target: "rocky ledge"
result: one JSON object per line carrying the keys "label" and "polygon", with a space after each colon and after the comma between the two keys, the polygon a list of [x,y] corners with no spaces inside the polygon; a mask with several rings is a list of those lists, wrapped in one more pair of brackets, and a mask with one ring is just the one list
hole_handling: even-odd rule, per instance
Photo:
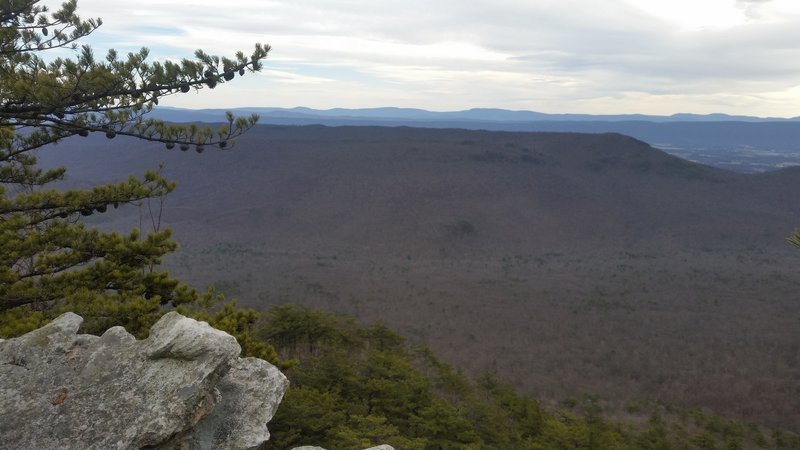
{"label": "rocky ledge", "polygon": [[148,339],[137,340],[120,327],[111,328],[101,336],[77,334],[82,318],[72,313],[66,313],[44,327],[17,338],[0,341],[0,438],[3,448],[34,449],[136,449],[144,447],[160,449],[244,449],[256,447],[270,438],[266,425],[272,417],[288,385],[288,380],[271,364],[257,358],[239,358],[240,347],[233,337],[208,325],[171,312],[162,317],[152,328]]}

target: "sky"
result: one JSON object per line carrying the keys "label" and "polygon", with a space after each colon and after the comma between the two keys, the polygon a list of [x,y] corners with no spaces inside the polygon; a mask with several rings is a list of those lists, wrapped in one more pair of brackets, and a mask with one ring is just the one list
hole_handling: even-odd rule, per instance
{"label": "sky", "polygon": [[190,2],[162,0],[113,1],[107,0],[79,0],[79,13],[84,17],[102,17],[104,24],[88,41],[100,55],[110,47],[125,52],[148,46],[154,60],[181,59],[201,48],[212,54],[232,56],[237,50],[249,51],[256,41],[273,46],[262,71],[209,90],[165,98],[163,105],[194,108],[271,107],[358,108],[394,106],[450,111],[478,108],[498,108],[556,113],[620,114],[727,113],[767,117],[800,117],[800,0],[369,0],[194,0]]}

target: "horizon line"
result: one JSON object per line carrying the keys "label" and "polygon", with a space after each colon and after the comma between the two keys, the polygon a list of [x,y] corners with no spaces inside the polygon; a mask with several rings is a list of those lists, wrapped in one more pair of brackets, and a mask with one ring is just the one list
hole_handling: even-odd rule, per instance
{"label": "horizon line", "polygon": [[193,111],[220,110],[253,110],[257,109],[292,110],[307,110],[320,112],[349,111],[405,110],[436,114],[446,114],[463,113],[475,111],[495,111],[513,113],[524,113],[539,114],[545,116],[579,116],[602,117],[618,117],[623,116],[665,118],[672,118],[684,116],[701,117],[709,117],[718,116],[734,118],[746,118],[763,120],[790,121],[800,120],[800,115],[788,117],[778,116],[762,116],[738,114],[733,114],[721,112],[706,113],[678,112],[667,115],[663,114],[631,113],[622,113],[600,114],[574,112],[566,113],[557,113],[520,109],[512,109],[488,107],[476,107],[458,110],[432,110],[415,107],[384,106],[380,107],[348,107],[316,108],[305,106],[282,107],[278,106],[246,106],[224,107],[204,107],[194,108],[164,105],[160,105],[153,109],[167,109]]}

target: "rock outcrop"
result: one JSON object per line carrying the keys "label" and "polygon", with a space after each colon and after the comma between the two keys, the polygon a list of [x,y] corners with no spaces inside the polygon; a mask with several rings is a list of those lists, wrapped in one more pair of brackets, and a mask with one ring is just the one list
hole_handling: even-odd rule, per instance
{"label": "rock outcrop", "polygon": [[71,313],[64,314],[46,326],[20,337],[0,342],[0,440],[2,448],[37,449],[115,449],[152,448],[241,449],[255,447],[269,438],[267,423],[272,417],[288,385],[287,379],[272,364],[253,358],[238,359],[240,348],[233,336],[173,312],[165,315],[153,326],[147,339],[137,340],[120,327],[111,328],[100,337],[76,334],[83,318]]}

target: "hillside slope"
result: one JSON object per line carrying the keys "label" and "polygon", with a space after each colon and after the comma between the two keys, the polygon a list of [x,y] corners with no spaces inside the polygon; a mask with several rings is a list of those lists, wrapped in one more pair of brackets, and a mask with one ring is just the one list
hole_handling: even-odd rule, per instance
{"label": "hillside slope", "polygon": [[[648,395],[693,407],[706,407],[724,415],[800,429],[800,352],[797,255],[784,239],[800,222],[796,193],[800,187],[800,169],[757,175],[736,174],[681,160],[629,137],[613,134],[532,133],[368,127],[259,127],[244,136],[233,150],[182,153],[151,144],[95,139],[66,143],[41,153],[46,164],[68,164],[71,184],[114,179],[165,163],[164,173],[179,182],[179,189],[166,200],[161,223],[172,227],[183,249],[167,263],[177,275],[198,285],[212,284],[246,305],[261,306],[291,302],[390,323],[411,339],[424,339],[447,360],[468,371],[490,371],[533,394],[554,401],[593,392],[620,404]],[[145,207],[98,219],[108,226],[129,228],[151,220]]]}

